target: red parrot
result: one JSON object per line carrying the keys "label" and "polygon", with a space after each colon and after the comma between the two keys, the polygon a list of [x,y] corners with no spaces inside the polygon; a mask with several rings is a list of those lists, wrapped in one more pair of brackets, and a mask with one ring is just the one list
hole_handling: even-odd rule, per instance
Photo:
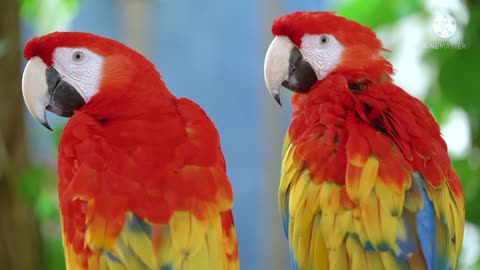
{"label": "red parrot", "polygon": [[381,54],[386,51],[372,29],[330,12],[296,12],[279,17],[274,21],[272,29],[274,39],[267,52],[265,62],[265,77],[267,88],[280,104],[279,90],[282,86],[294,92],[292,99],[293,113],[283,147],[282,170],[278,196],[284,229],[288,239],[291,256],[292,269],[304,270],[343,269],[393,269],[438,270],[456,269],[462,245],[465,220],[465,203],[461,183],[451,164],[439,127],[425,105],[394,84],[391,77],[393,72],[392,66]]}
{"label": "red parrot", "polygon": [[62,133],[58,151],[58,193],[67,269],[111,269],[160,269],[164,270],[207,269],[239,269],[237,243],[232,213],[233,193],[228,177],[217,131],[213,123],[202,109],[189,99],[175,97],[166,86],[153,64],[139,53],[116,41],[88,33],[72,32],[56,32],[31,39],[25,46],[24,55],[28,62],[24,72],[22,84],[24,99],[31,114],[47,128],[46,110],[70,118]]}

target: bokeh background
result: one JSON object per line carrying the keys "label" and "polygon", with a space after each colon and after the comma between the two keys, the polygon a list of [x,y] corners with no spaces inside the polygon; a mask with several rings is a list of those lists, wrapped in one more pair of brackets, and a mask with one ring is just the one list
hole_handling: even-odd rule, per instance
{"label": "bokeh background", "polygon": [[[263,61],[267,46],[272,38],[270,31],[272,20],[281,14],[297,10],[335,10],[340,14],[356,20],[375,29],[391,53],[386,54],[396,69],[395,81],[412,94],[425,101],[441,125],[454,165],[464,184],[467,209],[467,222],[464,248],[459,269],[479,269],[480,181],[480,90],[478,81],[480,73],[480,5],[479,1],[441,0],[350,0],[346,1],[240,0],[234,1],[212,0],[0,0],[0,269],[31,270],[35,269],[62,270],[64,266],[56,191],[56,145],[66,119],[48,115],[55,132],[50,132],[34,121],[26,112],[21,95],[21,73],[25,64],[22,58],[22,48],[26,41],[36,35],[58,30],[88,31],[119,40],[140,51],[155,63],[170,89],[178,96],[187,96],[200,104],[215,122],[222,138],[222,144],[236,197],[234,212],[239,240],[241,267],[248,270],[263,269],[287,270],[289,266],[285,239],[281,230],[276,197],[280,168],[280,149],[289,119],[289,106],[278,107],[267,93],[263,80]],[[450,39],[440,39],[431,31],[434,19],[447,13],[456,20],[457,31]]]}

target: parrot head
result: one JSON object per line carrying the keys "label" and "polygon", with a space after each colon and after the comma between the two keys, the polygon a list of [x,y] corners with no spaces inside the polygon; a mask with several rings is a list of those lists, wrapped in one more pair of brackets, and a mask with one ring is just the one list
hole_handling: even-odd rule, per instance
{"label": "parrot head", "polygon": [[[22,89],[24,100],[28,109],[35,119],[51,130],[46,117],[46,110],[61,116],[68,117],[72,116],[75,110],[79,110],[93,98],[100,93],[115,91],[119,89],[129,89],[133,92],[143,89],[142,85],[150,83],[152,79],[159,83],[163,84],[160,76],[153,64],[140,54],[117,41],[88,33],[74,32],[56,32],[33,38],[25,45],[24,56],[28,61],[23,74],[22,83]],[[144,78],[150,78],[149,82],[145,82]]]}
{"label": "parrot head", "polygon": [[280,104],[279,88],[282,86],[292,91],[300,93],[306,93],[317,83],[331,74],[341,74],[345,75],[353,87],[361,81],[389,79],[393,71],[391,65],[381,54],[384,49],[380,41],[371,29],[358,23],[336,15],[331,12],[304,12],[300,11],[281,16],[273,22],[272,32],[275,37],[268,49],[265,60],[264,72],[267,88],[274,98]]}

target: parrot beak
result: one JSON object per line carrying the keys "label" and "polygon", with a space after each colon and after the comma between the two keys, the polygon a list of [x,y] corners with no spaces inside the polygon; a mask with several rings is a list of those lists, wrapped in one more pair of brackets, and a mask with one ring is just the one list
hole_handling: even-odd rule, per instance
{"label": "parrot beak", "polygon": [[60,75],[56,69],[52,67],[48,67],[38,56],[30,58],[25,68],[22,79],[22,91],[25,103],[29,111],[35,119],[48,129],[52,130],[48,123],[46,116],[46,110],[54,113],[60,116],[68,117],[72,116],[74,111],[84,105],[85,101],[71,84],[61,79]]}
{"label": "parrot beak", "polygon": [[266,84],[268,90],[280,106],[281,104],[279,92],[280,86],[283,86],[292,91],[300,93],[304,93],[308,91],[318,79],[314,70],[310,64],[304,60],[300,50],[292,43],[288,37],[282,36],[276,36],[268,48],[266,55],[264,67],[264,75]]}

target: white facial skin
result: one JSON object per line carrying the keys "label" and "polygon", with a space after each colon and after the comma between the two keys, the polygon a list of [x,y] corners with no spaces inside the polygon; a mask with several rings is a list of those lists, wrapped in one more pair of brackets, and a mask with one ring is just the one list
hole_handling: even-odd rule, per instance
{"label": "white facial skin", "polygon": [[97,54],[84,48],[71,48],[61,47],[55,49],[53,55],[53,66],[58,72],[63,80],[67,82],[73,86],[86,102],[88,102],[90,98],[98,92],[99,85],[101,80],[101,76],[103,64],[103,58]]}
{"label": "white facial skin", "polygon": [[[304,61],[308,62],[314,71],[318,80],[322,80],[340,63],[344,47],[333,35],[327,34],[314,35],[306,34],[302,39],[300,51]],[[279,90],[283,81],[288,79],[289,73],[289,60],[292,50],[295,46],[287,36],[276,36],[269,47],[266,55],[264,69],[265,82],[270,93],[277,99],[279,94]]]}
{"label": "white facial skin", "polygon": [[314,70],[319,81],[323,79],[337,66],[341,59],[342,53],[344,50],[344,46],[332,35],[328,34],[318,35],[313,35],[307,34],[303,36],[300,50],[303,56],[304,60],[310,64]]}

